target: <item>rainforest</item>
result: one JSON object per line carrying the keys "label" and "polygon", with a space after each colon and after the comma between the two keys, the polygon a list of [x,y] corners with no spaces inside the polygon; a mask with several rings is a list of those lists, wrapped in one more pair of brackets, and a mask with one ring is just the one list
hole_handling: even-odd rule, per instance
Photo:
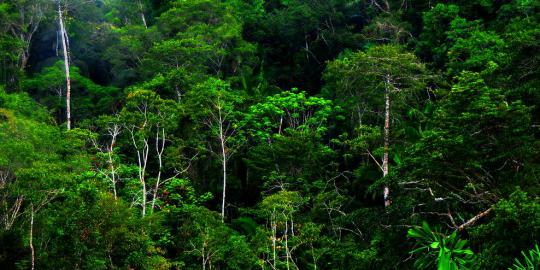
{"label": "rainforest", "polygon": [[0,269],[249,270],[356,270],[418,269],[423,270],[540,270],[540,0],[0,0]]}

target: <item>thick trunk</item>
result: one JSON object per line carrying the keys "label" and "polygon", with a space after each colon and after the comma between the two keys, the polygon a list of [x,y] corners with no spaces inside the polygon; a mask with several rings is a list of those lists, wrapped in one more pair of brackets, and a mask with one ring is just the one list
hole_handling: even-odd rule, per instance
{"label": "thick trunk", "polygon": [[22,73],[25,69],[27,65],[29,57],[29,53],[28,49],[25,49],[23,53],[21,55],[20,66],[19,68]]}
{"label": "thick trunk", "polygon": [[[390,94],[387,86],[385,93],[385,114],[384,137],[384,152],[382,168],[383,172],[383,177],[386,177],[388,174],[389,151],[389,146],[390,124]],[[388,186],[385,185],[383,190],[384,198],[384,203],[385,207],[390,206],[391,202],[389,195],[390,191]]]}
{"label": "thick trunk", "polygon": [[71,87],[70,72],[69,53],[68,55],[69,50],[68,45],[69,43],[67,33],[65,29],[61,7],[58,1],[58,13],[59,19],[60,33],[63,50],[65,68],[66,84],[66,107],[67,129],[70,130],[71,128],[71,106],[70,102],[71,96]]}

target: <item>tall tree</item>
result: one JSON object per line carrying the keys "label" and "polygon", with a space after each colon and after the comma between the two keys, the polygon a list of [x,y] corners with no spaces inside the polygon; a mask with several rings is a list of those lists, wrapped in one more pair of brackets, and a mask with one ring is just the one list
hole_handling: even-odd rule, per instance
{"label": "tall tree", "polygon": [[[331,91],[336,98],[349,108],[352,119],[355,119],[360,127],[366,123],[377,123],[377,118],[381,115],[384,120],[383,131],[383,153],[382,162],[375,161],[381,170],[385,179],[389,172],[389,157],[391,145],[392,118],[400,119],[400,113],[403,114],[403,105],[407,106],[407,103],[413,100],[424,92],[429,95],[429,91],[426,87],[428,76],[424,65],[411,53],[405,52],[401,47],[394,45],[374,46],[365,52],[358,52],[347,54],[341,58],[329,63],[325,74],[326,86],[326,91]],[[383,190],[384,204],[386,208],[391,204],[390,191],[388,186],[384,185]],[[396,112],[391,114],[392,107]]]}
{"label": "tall tree", "polygon": [[223,81],[214,78],[210,78],[205,82],[197,86],[189,93],[187,98],[192,102],[191,108],[194,111],[192,116],[196,121],[200,121],[209,128],[211,135],[219,142],[218,151],[213,150],[210,144],[208,149],[220,157],[222,180],[221,217],[223,222],[225,217],[227,181],[227,165],[229,160],[241,144],[242,139],[237,135],[240,128],[240,118],[238,110],[243,101],[242,95],[232,90],[229,84]]}
{"label": "tall tree", "polygon": [[[154,210],[159,190],[163,184],[162,174],[163,166],[162,159],[168,132],[176,129],[179,112],[178,104],[173,101],[161,99],[155,92],[143,89],[133,89],[129,95],[126,105],[122,110],[120,114],[121,120],[128,135],[128,139],[136,153],[136,161],[138,173],[138,179],[140,186],[139,200],[143,217],[147,214],[148,195],[149,190],[153,190],[151,203],[151,210]],[[149,164],[153,158],[158,160],[157,176],[153,189],[149,185],[147,174],[148,174]],[[155,148],[153,147],[152,139],[155,144]]]}
{"label": "tall tree", "polygon": [[66,89],[66,121],[67,129],[70,130],[71,128],[71,85],[70,68],[69,45],[69,40],[68,35],[66,30],[63,16],[64,10],[62,7],[60,0],[57,0],[58,21],[59,27],[59,33],[61,40],[64,62],[65,69]]}
{"label": "tall tree", "polygon": [[22,72],[26,68],[31,52],[31,43],[34,36],[48,12],[49,5],[47,1],[38,0],[34,1],[24,0],[16,0],[14,1],[8,1],[8,3],[2,3],[8,12],[7,16],[2,19],[6,20],[3,23],[7,29],[7,30],[13,37],[19,41],[18,58],[18,67]]}

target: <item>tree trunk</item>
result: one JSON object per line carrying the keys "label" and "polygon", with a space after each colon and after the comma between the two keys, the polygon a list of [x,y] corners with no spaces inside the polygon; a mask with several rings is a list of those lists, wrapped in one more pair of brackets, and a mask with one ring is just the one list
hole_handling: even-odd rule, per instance
{"label": "tree trunk", "polygon": [[145,139],[144,143],[143,156],[144,154],[143,159],[144,165],[140,164],[140,180],[142,187],[142,216],[144,217],[146,214],[147,194],[145,178],[145,174],[148,157],[149,147],[147,142]]}
{"label": "tree trunk", "polygon": [[[284,237],[285,241],[286,259],[286,264],[287,270],[290,270],[290,266],[289,261],[291,259],[290,256],[290,251],[288,245],[288,223],[287,219],[285,219],[285,228]],[[286,215],[284,216],[286,217]]]}
{"label": "tree trunk", "polygon": [[34,207],[32,203],[31,208],[31,214],[30,225],[29,240],[29,244],[31,252],[31,270],[34,270],[35,268],[35,252],[33,244],[33,233],[34,215]]}
{"label": "tree trunk", "polygon": [[115,173],[116,175],[116,170],[114,166],[114,162],[112,156],[112,145],[111,148],[108,154],[108,160],[111,173],[111,183],[112,181],[114,199],[117,200],[116,182],[116,178]]}
{"label": "tree trunk", "polygon": [[149,149],[148,148],[148,144],[145,138],[143,148],[144,149],[140,150],[137,149],[138,161],[139,178],[141,186],[142,192],[142,214],[143,218],[146,215],[147,193],[146,187],[145,176],[147,162]]}
{"label": "tree trunk", "polygon": [[165,133],[164,129],[161,129],[162,132],[161,137],[161,145],[160,142],[160,134],[159,129],[158,127],[156,134],[156,150],[158,158],[159,165],[158,174],[156,181],[156,182],[153,193],[151,207],[152,213],[153,213],[158,194],[158,191],[161,184],[161,173],[163,166],[162,157],[165,146]]}
{"label": "tree trunk", "polygon": [[21,54],[20,58],[21,58],[20,62],[20,66],[19,68],[21,72],[25,72],[24,71],[27,65],[29,57],[29,49],[27,48],[25,48],[23,52]]}
{"label": "tree trunk", "polygon": [[139,1],[138,0],[138,4],[141,17],[143,24],[145,28],[148,28],[144,13],[144,10],[141,2]]}
{"label": "tree trunk", "polygon": [[69,53],[68,55],[69,50],[68,46],[69,42],[63,19],[60,1],[58,1],[58,11],[60,31],[61,39],[63,50],[65,68],[66,84],[66,103],[67,125],[67,130],[71,130],[71,106],[70,102],[71,96],[71,87],[70,72]]}
{"label": "tree trunk", "polygon": [[273,209],[271,220],[272,234],[272,241],[273,259],[273,269],[276,269],[276,253],[277,229],[277,223],[275,215],[275,209]]}
{"label": "tree trunk", "polygon": [[223,123],[221,120],[221,114],[220,117],[220,121],[219,125],[221,150],[222,160],[222,168],[223,180],[222,201],[221,213],[222,217],[222,222],[224,222],[225,212],[226,189],[227,180],[227,176],[226,172],[227,168],[227,157],[225,145],[225,135],[223,131]]}
{"label": "tree trunk", "polygon": [[147,205],[146,192],[147,194],[145,180],[143,179],[141,180],[142,190],[142,216],[144,217],[146,214],[146,203]]}
{"label": "tree trunk", "polygon": [[[390,95],[389,90],[387,85],[385,92],[385,114],[384,137],[384,152],[382,168],[383,172],[383,177],[386,177],[388,175],[389,149],[390,122]],[[389,195],[390,191],[388,186],[386,184],[383,191],[384,197],[384,203],[385,207],[390,206],[391,202]]]}

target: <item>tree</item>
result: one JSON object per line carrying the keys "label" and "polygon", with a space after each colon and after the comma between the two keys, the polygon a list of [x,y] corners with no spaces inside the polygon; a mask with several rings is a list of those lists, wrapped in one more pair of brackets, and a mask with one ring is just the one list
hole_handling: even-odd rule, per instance
{"label": "tree", "polygon": [[298,192],[282,190],[265,198],[262,202],[260,206],[266,219],[267,217],[270,227],[271,233],[270,237],[271,241],[271,254],[268,254],[270,258],[265,258],[265,262],[271,265],[273,269],[279,269],[282,263],[280,254],[278,258],[278,250],[284,250],[285,263],[286,269],[290,269],[292,267],[298,269],[292,254],[292,250],[294,250],[289,241],[289,237],[295,237],[295,224],[293,214],[298,211],[301,206],[304,202],[304,200]]}
{"label": "tree", "polygon": [[522,148],[523,142],[531,141],[529,108],[517,100],[512,101],[506,97],[501,90],[489,87],[478,73],[463,72],[458,82],[441,102],[432,119],[433,128],[425,133],[421,139],[406,150],[407,154],[393,180],[403,194],[414,193],[416,199],[407,201],[408,206],[414,209],[413,213],[404,214],[404,218],[411,218],[418,215],[438,219],[452,229],[467,229],[490,214],[493,206],[500,198],[507,196],[503,190],[516,184],[510,177],[518,177],[518,170],[525,172],[521,167],[526,165],[531,149]]}
{"label": "tree", "polygon": [[161,99],[157,94],[151,91],[143,89],[134,89],[129,95],[125,106],[120,113],[121,118],[130,140],[133,148],[136,152],[136,159],[141,190],[140,195],[140,202],[142,209],[142,216],[146,216],[147,200],[147,171],[151,148],[151,141],[153,138],[155,145],[155,151],[154,156],[158,161],[157,176],[153,190],[151,208],[153,212],[156,202],[159,188],[163,185],[162,173],[163,167],[162,159],[168,132],[176,128],[179,111],[178,105],[174,101]]}
{"label": "tree", "polygon": [[459,15],[459,6],[450,4],[450,5],[439,3],[430,10],[424,13],[422,17],[423,21],[422,25],[423,27],[418,40],[416,50],[420,57],[424,60],[432,63],[439,68],[443,68],[448,61],[448,51],[449,49],[455,41],[455,40],[449,37],[449,32],[455,20],[463,19]]}
{"label": "tree", "polygon": [[253,55],[256,49],[254,45],[245,41],[242,37],[242,23],[232,15],[233,11],[231,6],[224,2],[212,0],[196,0],[194,1],[172,1],[171,8],[159,15],[158,22],[159,28],[164,35],[170,38],[155,45],[150,51],[146,58],[147,63],[153,67],[153,72],[165,73],[171,69],[185,68],[195,73],[200,72],[209,74],[220,78],[226,75],[234,76],[253,64]]}
{"label": "tree", "polygon": [[[118,104],[120,93],[119,89],[111,86],[102,86],[94,82],[87,77],[83,75],[81,69],[73,65],[70,69],[70,80],[71,90],[74,95],[71,99],[78,105],[72,111],[77,115],[72,120],[79,122],[91,118],[96,114],[106,114],[119,111]],[[41,103],[47,106],[58,119],[64,122],[66,113],[66,84],[57,78],[65,79],[65,67],[63,61],[58,61],[52,65],[44,67],[41,71],[26,79],[22,84],[24,90],[36,95],[36,99]]]}
{"label": "tree", "polygon": [[5,19],[4,26],[8,32],[12,35],[13,38],[17,39],[20,47],[18,49],[18,68],[22,71],[24,71],[27,65],[30,55],[31,42],[40,25],[44,19],[48,12],[49,6],[49,2],[40,0],[36,1],[20,0],[10,1],[7,3],[2,3],[4,11],[8,12],[3,19]]}
{"label": "tree", "polygon": [[[426,86],[429,78],[424,66],[413,54],[405,52],[399,46],[391,45],[385,45],[370,48],[367,52],[359,52],[347,54],[341,58],[330,63],[327,68],[324,77],[327,82],[326,91],[333,91],[335,96],[348,108],[350,108],[351,118],[356,120],[358,125],[362,126],[366,117],[375,118],[382,114],[384,119],[383,138],[383,157],[381,163],[374,159],[379,166],[385,178],[389,172],[389,161],[391,126],[391,111],[399,109],[399,105],[426,90],[429,98],[430,93]],[[385,207],[389,206],[391,202],[389,187],[385,185],[383,193]],[[399,120],[399,112],[395,112],[393,117]],[[375,112],[374,116],[365,114],[369,112]]]}
{"label": "tree", "polygon": [[[270,84],[286,89],[297,87],[306,91],[310,94],[316,94],[321,86],[320,76],[325,66],[325,62],[333,59],[345,49],[360,49],[365,43],[364,35],[360,33],[362,28],[372,16],[365,8],[366,4],[361,1],[333,0],[323,1],[277,1],[265,1],[263,11],[261,15],[246,21],[245,26],[245,33],[246,39],[256,41],[262,49],[264,76]],[[244,1],[256,7],[257,1]]]}
{"label": "tree", "polygon": [[141,68],[145,55],[153,45],[156,42],[161,40],[160,34],[155,26],[145,28],[140,25],[129,24],[119,28],[111,27],[110,34],[111,44],[103,51],[103,58],[110,62],[113,75],[113,84],[120,86],[127,86],[135,82],[139,81],[141,72],[147,72],[147,70]]}
{"label": "tree", "polygon": [[176,259],[188,267],[199,269],[213,269],[217,268],[226,269],[255,269],[257,261],[255,256],[246,242],[245,238],[223,224],[221,216],[217,213],[200,206],[185,205],[178,208],[173,208],[167,215],[166,222],[175,234],[170,235],[168,241],[169,248],[173,253]]}
{"label": "tree", "polygon": [[243,101],[242,96],[231,89],[229,84],[217,79],[211,78],[205,82],[196,86],[188,95],[187,99],[191,101],[192,118],[196,121],[200,121],[209,128],[211,137],[215,138],[219,143],[219,151],[215,151],[209,146],[209,150],[220,157],[222,177],[222,197],[221,210],[222,222],[225,217],[227,177],[227,165],[228,161],[242,143],[240,137],[236,136],[240,128],[238,108]]}
{"label": "tree", "polygon": [[[536,227],[538,216],[537,212],[540,207],[540,203],[537,197],[531,195],[519,189],[515,189],[507,198],[502,199],[493,206],[493,210],[490,216],[469,230],[471,242],[476,243],[487,243],[487,247],[479,249],[477,256],[476,264],[480,267],[487,268],[503,268],[508,267],[514,263],[516,258],[520,255],[520,251],[528,249],[536,244],[536,240],[540,231]],[[509,226],[515,226],[513,231],[504,231]],[[495,258],[494,254],[501,254]]]}
{"label": "tree", "polygon": [[264,181],[262,186],[267,189],[284,189],[297,191],[301,190],[315,194],[320,190],[321,182],[327,175],[328,171],[332,171],[336,168],[330,161],[333,157],[333,151],[324,140],[332,120],[339,112],[339,108],[335,107],[331,101],[323,98],[311,96],[297,89],[293,89],[267,97],[260,102],[249,107],[244,118],[246,136],[250,144],[250,148],[246,160],[249,169],[253,171],[253,178]]}
{"label": "tree", "polygon": [[57,0],[58,10],[58,20],[60,31],[61,41],[63,53],[65,70],[66,88],[66,121],[67,129],[70,130],[71,128],[71,88],[70,67],[69,44],[69,40],[67,32],[65,26],[63,16],[63,11],[61,7],[61,1]]}

